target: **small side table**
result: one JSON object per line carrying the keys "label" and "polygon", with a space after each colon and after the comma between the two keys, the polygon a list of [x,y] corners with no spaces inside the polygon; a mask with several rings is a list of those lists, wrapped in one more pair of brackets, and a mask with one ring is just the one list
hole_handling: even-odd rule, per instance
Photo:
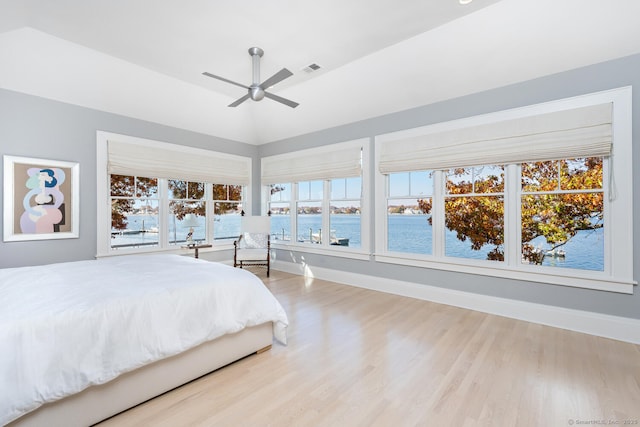
{"label": "small side table", "polygon": [[192,244],[180,246],[183,248],[188,249],[194,249],[195,251],[195,259],[199,258],[199,249],[204,248],[211,248],[212,244],[201,243],[199,244]]}

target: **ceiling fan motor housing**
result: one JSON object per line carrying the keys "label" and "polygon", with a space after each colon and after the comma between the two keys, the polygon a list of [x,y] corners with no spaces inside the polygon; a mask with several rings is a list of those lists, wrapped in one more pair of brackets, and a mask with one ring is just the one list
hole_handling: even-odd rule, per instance
{"label": "ceiling fan motor housing", "polygon": [[258,85],[251,85],[249,89],[249,94],[251,99],[255,101],[259,101],[263,99],[265,95],[265,91]]}

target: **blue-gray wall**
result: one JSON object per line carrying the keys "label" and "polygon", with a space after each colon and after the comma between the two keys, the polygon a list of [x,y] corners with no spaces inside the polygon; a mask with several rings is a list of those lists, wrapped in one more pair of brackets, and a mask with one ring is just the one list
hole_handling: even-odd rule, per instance
{"label": "blue-gray wall", "polygon": [[[81,167],[80,210],[80,239],[0,243],[0,267],[30,265],[64,261],[92,259],[96,250],[96,171],[96,131],[101,130],[253,157],[255,161],[264,156],[354,139],[486,113],[630,85],[640,88],[640,54],[489,91],[317,132],[256,147],[147,122],[0,89],[0,154],[47,158],[79,162]],[[306,253],[304,261],[310,265],[419,283],[476,293],[640,319],[640,299],[637,288],[634,295],[627,295],[450,272],[316,255]],[[639,255],[638,236],[640,229],[638,218],[640,177],[634,172],[634,252]],[[253,213],[259,212],[259,161],[254,166]],[[640,118],[634,113],[633,147],[637,149]],[[299,258],[298,254],[278,251],[278,259]],[[640,98],[636,89],[633,98],[634,111],[640,111]],[[634,264],[634,279],[638,280],[639,263],[637,255]],[[634,164],[639,164],[640,150],[634,149]]]}
{"label": "blue-gray wall", "polygon": [[[96,252],[96,131],[104,131],[246,156],[254,157],[254,164],[259,165],[255,146],[196,133],[37,97],[0,89],[0,155],[9,155],[80,162],[80,223],[79,238],[41,241],[13,242],[0,242],[0,268],[80,260],[93,259]],[[260,173],[257,168],[253,174]],[[0,196],[0,204],[4,203]]]}
{"label": "blue-gray wall", "polygon": [[[640,101],[640,54],[629,57],[590,66],[492,90],[325,130],[297,137],[273,142],[259,147],[260,157],[366,137],[373,137],[379,134],[514,108],[626,86],[634,86],[633,101],[633,165],[640,165],[640,144],[638,140]],[[358,261],[341,258],[305,253],[304,260],[308,265],[424,284],[499,297],[640,319],[640,291],[636,286],[634,295],[629,295],[498,278],[380,263],[373,261]],[[634,169],[633,180],[634,236],[634,280],[638,281],[638,273],[640,269],[638,237],[640,231],[639,198],[640,176]],[[278,260],[300,259],[301,254],[277,251]],[[371,242],[375,241],[373,237],[374,230],[371,230]],[[372,176],[374,165],[370,163]]]}

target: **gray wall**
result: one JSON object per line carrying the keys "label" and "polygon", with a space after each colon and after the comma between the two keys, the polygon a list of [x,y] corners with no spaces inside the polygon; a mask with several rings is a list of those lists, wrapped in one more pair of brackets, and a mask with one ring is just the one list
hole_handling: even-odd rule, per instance
{"label": "gray wall", "polygon": [[[415,127],[513,108],[630,85],[640,88],[640,54],[625,58],[570,71],[463,97],[317,132],[293,138],[273,142],[259,147],[260,157],[313,147]],[[304,260],[308,265],[365,274],[499,297],[640,319],[640,293],[636,286],[634,295],[629,295],[498,278],[380,263],[373,261],[357,261],[334,257],[304,253]],[[634,235],[634,253],[639,254],[638,236],[640,232],[639,197],[640,180],[638,172],[634,171],[633,179]],[[636,113],[633,118],[633,165],[640,164],[640,145],[637,131],[640,127],[640,116]],[[300,259],[301,254],[279,250],[276,255],[279,260],[291,260]],[[633,95],[633,111],[640,112],[640,96],[636,88]],[[640,258],[636,255],[634,261],[634,280],[638,281]],[[371,230],[371,242],[373,238],[374,230]]]}
{"label": "gray wall", "polygon": [[0,154],[79,162],[80,166],[80,223],[79,238],[41,241],[15,242],[0,242],[0,268],[89,259],[93,259],[96,251],[96,131],[100,130],[228,153],[252,157],[257,165],[257,150],[255,146],[196,133],[148,122],[0,89]]}

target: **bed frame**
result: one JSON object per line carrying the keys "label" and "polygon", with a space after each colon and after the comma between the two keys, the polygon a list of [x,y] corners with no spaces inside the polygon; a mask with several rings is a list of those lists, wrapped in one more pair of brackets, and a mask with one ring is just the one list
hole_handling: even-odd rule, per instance
{"label": "bed frame", "polygon": [[68,427],[84,427],[94,424],[213,371],[251,354],[263,352],[271,348],[273,336],[272,322],[245,329],[235,334],[226,335],[169,358],[158,361],[122,375],[107,383],[91,387],[79,393],[51,403],[46,404],[8,424],[7,427],[63,426]]}

